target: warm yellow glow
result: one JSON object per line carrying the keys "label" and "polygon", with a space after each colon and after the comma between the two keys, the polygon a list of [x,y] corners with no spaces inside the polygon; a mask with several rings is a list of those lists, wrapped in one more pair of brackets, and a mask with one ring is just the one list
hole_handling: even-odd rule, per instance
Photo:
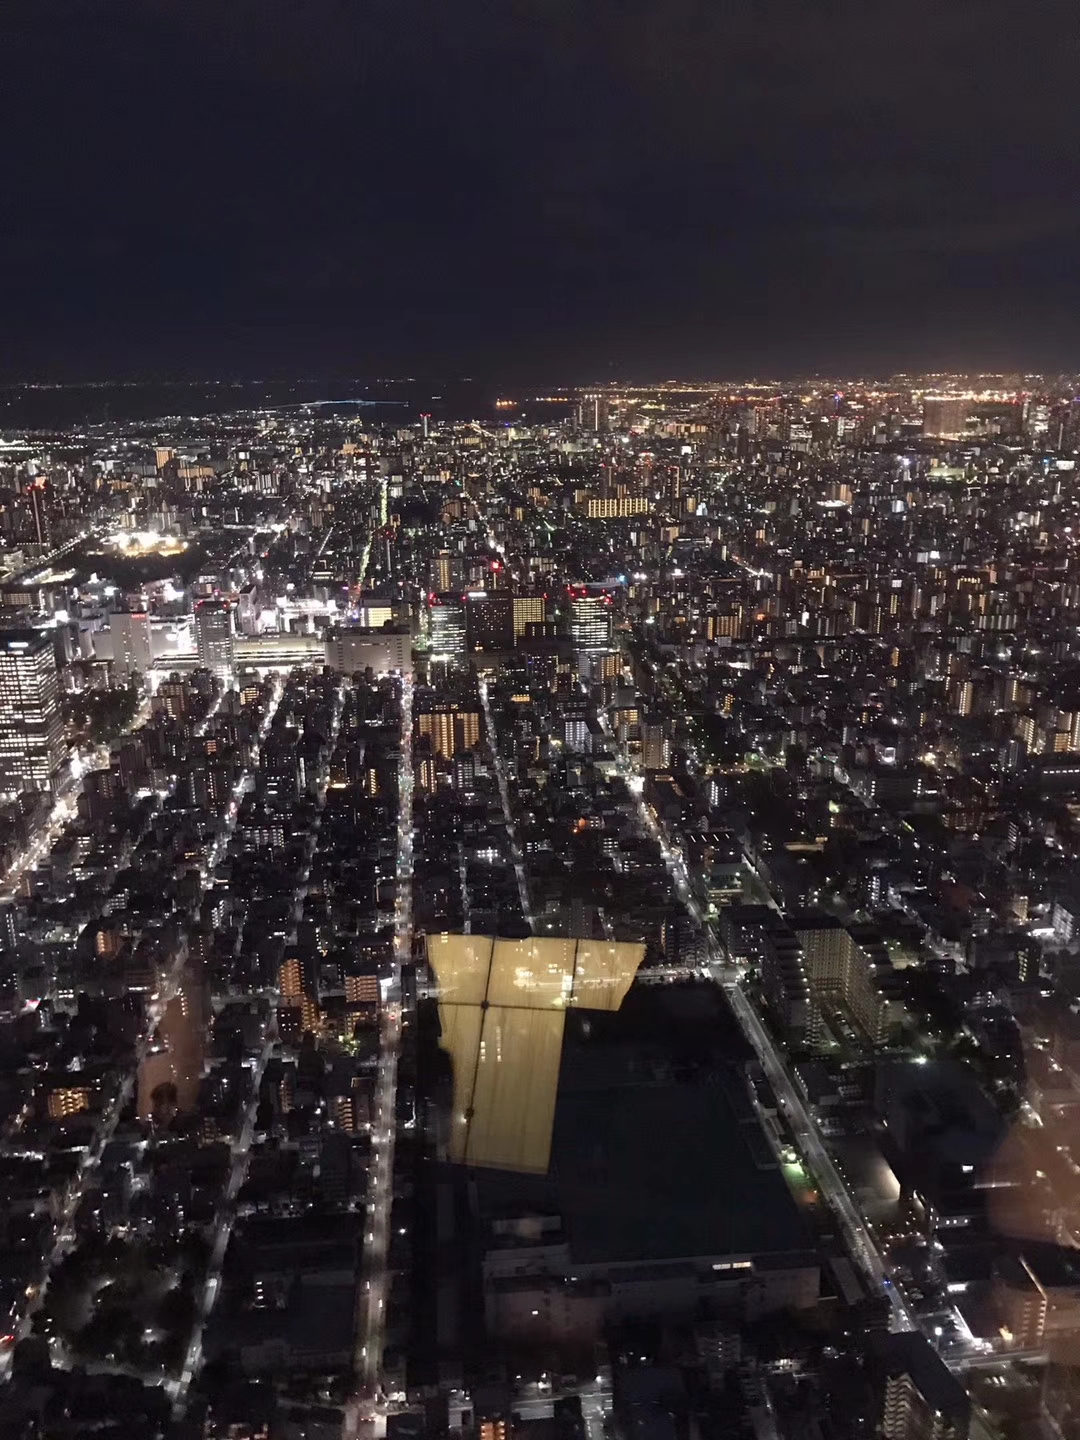
{"label": "warm yellow glow", "polygon": [[618,1010],[626,996],[644,957],[645,945],[593,940],[578,941],[573,987],[573,1004],[587,1008],[610,1011]]}
{"label": "warm yellow glow", "polygon": [[563,1008],[567,1004],[573,977],[575,942],[571,940],[551,938],[514,941],[495,940],[487,998],[491,1004],[535,1008]]}
{"label": "warm yellow glow", "polygon": [[467,1164],[544,1174],[549,1164],[565,1016],[564,1012],[493,1006],[481,1012],[484,1018],[473,1096],[472,1117],[462,1158]]}
{"label": "warm yellow glow", "polygon": [[129,556],[140,556],[154,553],[166,556],[183,553],[187,548],[187,541],[175,536],[166,536],[154,531],[137,531],[119,530],[110,534],[106,539],[107,545]]}
{"label": "warm yellow glow", "polygon": [[[469,1116],[472,1109],[478,1055],[480,1047],[482,1018],[485,1012],[478,1006],[456,1005],[439,1005],[439,1014],[443,1047],[450,1054],[453,1070],[453,1123],[451,1143],[452,1158],[463,1159]],[[460,1147],[461,1154],[452,1153]]]}
{"label": "warm yellow glow", "polygon": [[429,935],[428,958],[439,984],[442,1046],[450,1055],[453,1072],[453,1121],[449,1148],[451,1160],[477,1166],[544,1174],[549,1164],[566,1006],[613,1011],[620,1007],[644,957],[645,945],[604,941],[540,938],[512,941],[480,936]]}
{"label": "warm yellow glow", "polygon": [[443,1001],[464,1005],[480,1005],[487,997],[488,983],[494,942],[492,937],[442,934],[427,937],[428,960],[435,972],[439,984],[440,996]]}

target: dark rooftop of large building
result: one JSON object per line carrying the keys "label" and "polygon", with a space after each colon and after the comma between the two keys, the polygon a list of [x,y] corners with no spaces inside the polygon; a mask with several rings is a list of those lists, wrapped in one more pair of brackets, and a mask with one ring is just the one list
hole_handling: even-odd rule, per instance
{"label": "dark rooftop of large building", "polygon": [[962,1384],[950,1371],[924,1335],[914,1330],[880,1336],[877,1341],[878,1355],[886,1374],[892,1376],[908,1375],[932,1410],[943,1415],[967,1414],[970,1409],[970,1400]]}
{"label": "dark rooftop of large building", "polygon": [[562,1215],[573,1259],[581,1263],[654,1262],[697,1256],[772,1254],[805,1250],[810,1245],[801,1215],[761,1131],[740,1072],[747,1053],[722,996],[714,986],[637,986],[617,1014],[570,1013],[566,1027],[549,1174],[535,1177],[496,1171],[476,1173],[482,1207],[492,1217],[532,1209]]}

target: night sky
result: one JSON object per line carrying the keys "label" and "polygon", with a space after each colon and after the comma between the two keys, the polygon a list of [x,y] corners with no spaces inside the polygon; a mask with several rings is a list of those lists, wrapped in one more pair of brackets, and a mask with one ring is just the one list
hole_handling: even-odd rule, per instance
{"label": "night sky", "polygon": [[1077,15],[1067,0],[854,0],[121,0],[10,0],[0,7],[4,124],[0,242],[0,368],[8,378],[126,375],[472,375],[530,381],[975,365],[1080,369],[1080,168]]}

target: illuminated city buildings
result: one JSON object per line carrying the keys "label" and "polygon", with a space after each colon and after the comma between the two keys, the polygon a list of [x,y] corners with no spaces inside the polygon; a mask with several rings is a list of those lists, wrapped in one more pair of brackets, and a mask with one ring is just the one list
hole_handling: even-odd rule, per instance
{"label": "illuminated city buildings", "polygon": [[204,600],[197,605],[195,612],[196,643],[200,662],[207,670],[226,677],[231,671],[234,660],[234,638],[231,607],[224,601]]}
{"label": "illuminated city buildings", "polygon": [[[1078,429],[1067,383],[936,376],[873,381],[562,389],[459,420],[292,411],[110,427],[57,462],[29,432],[3,450],[2,598],[10,620],[0,661],[7,803],[0,809],[6,1178],[14,1204],[57,1223],[6,1228],[14,1350],[50,1326],[55,1355],[161,1387],[211,1434],[301,1405],[335,1408],[339,1434],[529,1429],[579,1405],[587,1440],[655,1414],[689,1415],[664,1358],[677,1353],[710,1425],[772,1415],[782,1436],[810,1423],[847,1440],[964,1440],[968,1394],[1029,1404],[1074,1437],[1072,1249],[1080,1227],[1075,1181],[1080,762]],[[15,502],[39,476],[52,559]],[[1020,1382],[1017,1355],[1050,1359],[1042,1388]],[[132,1273],[143,1286],[124,1318],[109,1295]]]}
{"label": "illuminated city buildings", "polygon": [[51,630],[22,630],[0,630],[0,790],[14,796],[25,790],[49,791],[66,756],[54,640]]}

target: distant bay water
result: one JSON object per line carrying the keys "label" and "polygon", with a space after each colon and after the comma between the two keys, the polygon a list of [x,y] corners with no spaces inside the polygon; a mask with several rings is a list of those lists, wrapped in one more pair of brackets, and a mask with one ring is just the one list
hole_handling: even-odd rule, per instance
{"label": "distant bay water", "polygon": [[173,416],[211,416],[243,411],[321,404],[328,414],[346,414],[352,409],[378,422],[411,424],[426,412],[436,421],[496,418],[495,391],[474,380],[460,379],[433,382],[414,380],[295,380],[95,382],[63,385],[13,384],[0,386],[0,430],[70,430],[85,426],[135,423]]}

